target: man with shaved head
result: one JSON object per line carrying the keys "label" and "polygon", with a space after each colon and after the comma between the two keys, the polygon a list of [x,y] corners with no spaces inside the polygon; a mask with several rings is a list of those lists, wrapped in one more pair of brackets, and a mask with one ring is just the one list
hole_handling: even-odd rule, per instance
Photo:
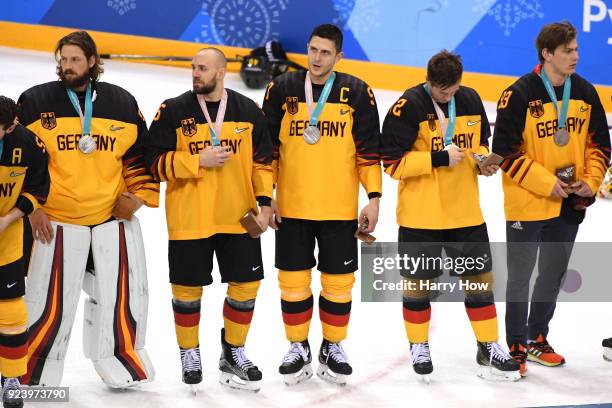
{"label": "man with shaved head", "polygon": [[253,313],[259,282],[264,277],[259,235],[248,233],[239,221],[248,213],[256,214],[255,219],[260,234],[266,231],[271,214],[272,180],[272,143],[263,113],[251,99],[223,87],[227,62],[223,53],[216,48],[204,48],[195,55],[192,62],[193,89],[162,103],[151,125],[146,158],[148,167],[159,181],[166,181],[166,214],[169,237],[169,276],[172,287],[176,334],[180,351],[184,383],[194,386],[202,381],[198,333],[202,287],[212,283],[213,253],[216,255],[222,282],[228,282],[227,296],[223,307],[224,327],[221,332],[222,352],[220,362],[220,383],[235,388],[257,391],[263,374],[245,355],[244,346]]}

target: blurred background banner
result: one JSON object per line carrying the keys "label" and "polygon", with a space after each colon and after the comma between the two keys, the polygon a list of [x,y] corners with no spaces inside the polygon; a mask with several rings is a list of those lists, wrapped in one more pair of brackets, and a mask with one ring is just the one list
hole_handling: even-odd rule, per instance
{"label": "blurred background banner", "polygon": [[537,62],[534,40],[542,24],[567,19],[577,27],[581,59],[578,72],[593,83],[612,86],[612,0],[409,0],[317,0],[311,1],[281,0],[90,0],[2,0],[0,20],[12,22],[77,28],[166,39],[249,48],[260,46],[268,40],[279,40],[289,52],[305,53],[308,36],[315,25],[328,22],[339,25],[345,33],[344,51],[347,59],[417,67],[424,67],[430,56],[443,48],[454,50],[464,57],[465,71],[500,75],[519,76],[531,70]]}

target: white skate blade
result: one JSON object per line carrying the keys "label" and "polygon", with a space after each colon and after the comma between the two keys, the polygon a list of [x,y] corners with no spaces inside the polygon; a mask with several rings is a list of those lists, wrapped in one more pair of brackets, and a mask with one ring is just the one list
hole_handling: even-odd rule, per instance
{"label": "white skate blade", "polygon": [[326,381],[340,386],[345,386],[347,382],[347,376],[342,374],[335,373],[329,369],[327,365],[323,364],[320,364],[317,370],[317,376]]}
{"label": "white skate blade", "polygon": [[312,368],[310,364],[306,364],[301,370],[296,373],[292,374],[287,374],[283,375],[285,384],[288,386],[293,386],[303,382],[311,378],[313,374]]}
{"label": "white skate blade", "polygon": [[603,356],[604,360],[611,362],[612,362],[612,348],[604,347],[603,348]]}
{"label": "white skate blade", "polygon": [[219,378],[219,382],[223,385],[235,389],[247,391],[252,392],[259,392],[261,387],[260,385],[261,381],[246,381],[231,373],[222,372]]}
{"label": "white skate blade", "polygon": [[485,380],[490,381],[507,381],[505,382],[514,381],[518,381],[521,377],[519,370],[513,371],[503,371],[499,370],[494,367],[490,366],[485,366],[479,365],[477,376]]}
{"label": "white skate blade", "polygon": [[431,383],[431,378],[429,374],[423,374],[425,375],[418,374],[421,378],[424,383],[428,385]]}
{"label": "white skate blade", "polygon": [[196,396],[198,391],[199,391],[199,388],[197,384],[189,384],[189,386],[190,392],[194,395],[192,396]]}

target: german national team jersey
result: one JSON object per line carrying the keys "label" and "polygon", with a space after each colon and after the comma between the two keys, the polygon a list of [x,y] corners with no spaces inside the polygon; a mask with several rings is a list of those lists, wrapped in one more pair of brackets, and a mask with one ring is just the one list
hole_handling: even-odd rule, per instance
{"label": "german national team jersey", "polygon": [[133,96],[118,86],[96,81],[93,85],[93,115],[91,125],[91,135],[96,143],[96,150],[89,155],[79,151],[78,144],[82,131],[79,115],[73,106],[62,82],[56,81],[33,87],[22,94],[18,100],[21,107],[20,120],[44,142],[49,156],[49,171],[51,179],[51,188],[44,209],[50,219],[66,223],[89,226],[105,222],[112,217],[112,210],[119,196],[127,190],[145,201],[146,206],[157,207],[159,198],[159,186],[145,168],[143,140],[146,134],[146,125]]}
{"label": "german national team jersey", "polygon": [[[493,141],[493,151],[506,158],[502,164],[505,211],[506,219],[530,221],[550,219],[560,215],[563,200],[549,197],[557,180],[557,170],[570,166],[575,166],[575,179],[585,181],[595,194],[599,189],[610,160],[610,137],[604,110],[594,87],[577,74],[571,75],[571,91],[566,123],[566,128],[570,136],[567,146],[558,146],[553,139],[558,125],[557,113],[539,75],[540,65],[535,71],[522,77],[503,92],[498,104],[498,111]],[[561,109],[563,86],[554,87],[559,109]]]}
{"label": "german national team jersey", "polygon": [[[47,168],[47,159],[42,142],[33,134],[21,125],[17,125],[13,131],[4,135],[3,150],[0,159],[0,216],[4,216],[15,207],[19,209],[27,215],[40,206],[45,203],[49,189],[49,176]],[[14,222],[4,231],[0,233],[0,267],[16,261],[22,257],[23,247],[23,222],[21,218]]]}
{"label": "german national team jersey", "polygon": [[[456,119],[453,136],[453,144],[460,148],[466,148],[466,157],[457,165],[452,168],[448,166],[448,156],[444,149],[444,137],[431,98],[422,84],[407,90],[389,111],[383,124],[382,146],[381,150],[385,171],[393,178],[400,181],[398,189],[397,221],[400,226],[421,229],[448,229],[479,225],[484,223],[479,203],[479,194],[477,176],[477,165],[469,152],[488,155],[488,139],[490,135],[490,126],[481,99],[474,89],[461,86],[455,95],[456,111]],[[448,121],[448,104],[439,104],[443,111]]]}
{"label": "german national team jersey", "polygon": [[[370,197],[380,195],[382,185],[379,153],[380,133],[377,107],[373,92],[363,81],[344,73],[337,73],[330,94],[317,123],[321,136],[320,140],[314,145],[307,144],[303,137],[304,131],[310,122],[304,87],[306,72],[287,73],[276,78],[268,85],[263,106],[269,125],[275,147],[276,197],[282,217],[315,220],[349,220],[357,218],[358,193],[360,180]],[[313,98],[316,104],[324,85],[313,85]]]}
{"label": "german national team jersey", "polygon": [[[151,125],[147,147],[147,164],[157,179],[168,182],[166,190],[166,216],[170,240],[180,240],[205,238],[217,233],[231,233],[242,234],[246,232],[238,221],[250,210],[257,210],[256,198],[261,204],[270,205],[272,194],[272,145],[265,118],[261,110],[252,100],[227,88],[228,99],[222,130],[217,136],[221,146],[230,146],[232,155],[221,167],[209,168],[199,168],[199,154],[207,147],[212,145],[210,129],[195,94],[191,91],[164,102]],[[207,102],[207,108],[214,125],[219,103]]]}

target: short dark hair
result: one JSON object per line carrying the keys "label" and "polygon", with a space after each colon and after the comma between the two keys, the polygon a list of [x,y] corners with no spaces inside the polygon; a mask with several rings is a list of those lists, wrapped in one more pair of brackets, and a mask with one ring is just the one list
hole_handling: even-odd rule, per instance
{"label": "short dark hair", "polygon": [[0,127],[4,130],[8,129],[14,122],[17,115],[17,105],[14,100],[5,96],[0,96]]}
{"label": "short dark hair", "polygon": [[95,58],[95,62],[89,71],[89,77],[92,82],[96,81],[104,71],[102,67],[103,64],[98,53],[96,45],[92,37],[85,31],[77,31],[69,34],[60,39],[56,46],[54,53],[56,60],[58,63],[56,70],[59,77],[61,73],[60,56],[62,47],[66,45],[74,45],[79,47],[84,53],[88,61],[93,55]]}
{"label": "short dark hair", "polygon": [[333,41],[337,52],[341,52],[343,45],[343,35],[341,30],[336,26],[332,24],[323,24],[315,27],[310,36],[308,42],[310,43],[311,39],[315,36]]}
{"label": "short dark hair", "polygon": [[452,53],[446,50],[444,50],[434,55],[429,61],[427,67],[427,79],[431,84],[441,88],[445,88],[454,85],[460,81],[463,73],[463,66],[461,61],[461,57],[457,54]]}
{"label": "short dark hair", "polygon": [[536,39],[535,43],[540,63],[544,63],[544,59],[541,52],[545,49],[554,54],[555,49],[561,45],[567,44],[576,38],[577,34],[576,29],[569,21],[565,20],[561,22],[547,24],[542,27]]}

